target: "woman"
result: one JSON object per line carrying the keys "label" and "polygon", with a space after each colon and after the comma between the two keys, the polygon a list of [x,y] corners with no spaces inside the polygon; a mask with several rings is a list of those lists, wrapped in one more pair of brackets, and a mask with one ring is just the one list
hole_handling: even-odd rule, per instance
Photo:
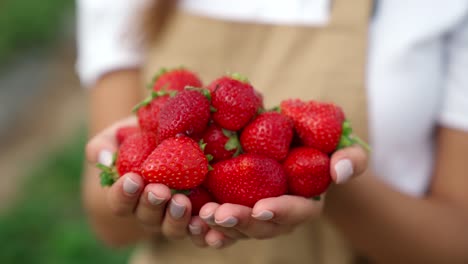
{"label": "woman", "polygon": [[[179,263],[183,261],[194,263],[347,263],[350,259],[349,247],[378,263],[468,263],[468,194],[466,190],[468,165],[468,76],[465,71],[468,64],[468,3],[462,0],[440,1],[381,0],[373,4],[366,0],[274,1],[180,0],[176,9],[155,5],[150,1],[102,1],[80,0],[80,33],[78,70],[84,84],[90,87],[90,134],[95,136],[87,146],[87,155],[91,163],[108,161],[115,148],[114,131],[119,125],[136,121],[129,119],[110,125],[127,116],[130,108],[141,99],[139,87],[158,67],[182,64],[211,79],[227,70],[240,71],[250,77],[255,87],[264,92],[267,105],[272,105],[287,97],[333,101],[342,106],[360,136],[368,134],[373,150],[370,157],[372,167],[364,173],[367,157],[362,149],[354,147],[337,152],[332,156],[331,173],[336,184],[327,194],[326,201],[317,202],[290,196],[262,200],[252,210],[243,206],[206,204],[200,212],[200,217],[190,218],[190,203],[184,195],[171,196],[167,187],[155,184],[144,187],[138,174],[125,175],[109,189],[102,189],[98,183],[96,170],[90,166],[84,179],[84,200],[96,233],[108,244],[118,246],[148,241],[135,256],[134,263]],[[143,11],[159,21],[150,24],[149,29],[159,28],[146,48],[139,49],[139,39],[130,34]],[[195,246],[217,248],[221,250],[197,249]],[[192,240],[172,241],[188,235]],[[320,217],[323,205],[323,213],[332,224]],[[159,5],[170,5],[171,1],[159,1]]]}

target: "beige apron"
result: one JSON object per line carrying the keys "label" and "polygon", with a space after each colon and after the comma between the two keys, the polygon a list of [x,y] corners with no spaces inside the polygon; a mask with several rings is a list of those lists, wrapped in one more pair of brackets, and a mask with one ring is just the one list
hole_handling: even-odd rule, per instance
{"label": "beige apron", "polygon": [[[248,77],[255,88],[263,92],[267,106],[277,105],[282,99],[291,98],[312,99],[335,102],[342,106],[358,134],[366,138],[367,132],[365,83],[365,61],[368,22],[371,10],[371,0],[333,0],[331,22],[325,27],[263,25],[223,21],[191,15],[178,11],[167,21],[150,53],[149,61],[145,76],[147,81],[158,68],[183,65],[198,72],[206,83],[227,72],[239,72]],[[201,264],[227,263],[257,264],[290,263],[350,263],[352,255],[345,242],[326,220],[320,219],[302,225],[290,234],[268,240],[243,240],[224,250],[200,249],[192,245],[189,239],[181,241],[163,241],[148,243],[140,247],[133,256],[131,263],[136,264],[160,263],[165,264],[186,263]]]}

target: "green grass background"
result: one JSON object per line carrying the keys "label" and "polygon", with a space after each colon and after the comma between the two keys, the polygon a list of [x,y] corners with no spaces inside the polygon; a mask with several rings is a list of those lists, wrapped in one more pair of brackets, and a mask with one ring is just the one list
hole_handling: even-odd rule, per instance
{"label": "green grass background", "polygon": [[30,48],[40,49],[52,43],[61,37],[59,33],[63,28],[63,22],[66,16],[72,16],[75,4],[74,0],[45,0],[41,1],[33,0],[0,0],[0,66],[5,66],[6,62],[10,61],[19,53]]}
{"label": "green grass background", "polygon": [[98,243],[87,224],[80,200],[80,182],[83,160],[83,147],[85,143],[85,132],[80,132],[67,144],[49,156],[36,167],[32,168],[25,184],[21,189],[21,197],[5,212],[0,215],[0,263],[9,264],[22,264],[47,263],[51,264],[84,263],[126,263],[130,250],[111,250]]}
{"label": "green grass background", "polygon": [[[83,160],[83,150],[86,138],[83,128],[67,143],[40,161],[30,169],[26,177],[20,177],[27,179],[23,186],[19,186],[19,198],[4,211],[0,212],[0,264],[26,264],[45,263],[49,264],[88,263],[125,263],[128,258],[130,250],[121,251],[111,250],[105,247],[96,240],[88,225],[81,205],[80,188],[80,182]],[[54,45],[63,38],[64,21],[73,21],[75,1],[69,0],[0,0],[0,69],[6,67],[18,57],[21,53],[31,49],[39,51],[53,50]]]}

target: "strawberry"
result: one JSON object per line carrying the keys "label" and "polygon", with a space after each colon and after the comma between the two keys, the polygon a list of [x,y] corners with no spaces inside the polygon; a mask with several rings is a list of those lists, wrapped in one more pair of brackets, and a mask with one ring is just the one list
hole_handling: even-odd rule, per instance
{"label": "strawberry", "polygon": [[117,155],[116,164],[117,171],[119,175],[123,175],[126,173],[131,172],[140,173],[140,167],[145,160],[152,151],[156,148],[157,144],[156,135],[151,132],[142,132],[133,135],[127,138],[122,144],[119,148]]}
{"label": "strawberry", "polygon": [[330,159],[327,155],[311,147],[300,147],[292,150],[289,154],[283,164],[284,170],[287,176],[289,191],[291,194],[306,197],[314,197],[319,195],[326,191],[331,182],[330,169]]}
{"label": "strawberry", "polygon": [[156,75],[153,80],[152,89],[154,91],[163,91],[163,90],[167,91],[171,90],[174,91],[182,91],[187,86],[202,87],[202,83],[198,76],[193,72],[183,68],[169,70],[163,67]]}
{"label": "strawberry", "polygon": [[293,123],[290,118],[277,112],[266,112],[256,117],[254,120],[245,127],[241,135],[240,139],[243,150],[247,153],[253,153],[260,154],[281,161],[287,156],[293,136]]}
{"label": "strawberry", "polygon": [[102,186],[111,186],[118,178],[126,173],[131,172],[140,173],[141,166],[148,156],[157,146],[157,138],[155,134],[151,132],[141,131],[128,136],[124,141],[123,141],[114,157],[113,163],[109,166],[101,164],[97,164],[97,168],[101,169],[100,177]]}
{"label": "strawberry", "polygon": [[241,150],[240,144],[236,133],[222,128],[215,124],[211,124],[205,132],[203,136],[203,142],[206,143],[205,150],[204,148],[205,153],[211,155],[213,163],[223,160],[228,159],[239,154]]}
{"label": "strawberry", "polygon": [[159,183],[167,185],[170,188],[177,190],[187,190],[196,187],[202,183],[208,171],[208,161],[200,147],[194,140],[181,134],[176,137],[172,137],[162,141],[148,157],[141,167],[141,174],[145,181],[151,183]]}
{"label": "strawberry", "polygon": [[152,94],[133,109],[136,111],[140,127],[144,130],[149,131],[156,133],[159,125],[159,114],[164,104],[168,101],[169,97],[168,93],[164,92],[152,92]]}
{"label": "strawberry", "polygon": [[198,215],[201,208],[201,207],[207,203],[215,201],[211,194],[203,187],[199,186],[195,188],[188,191],[187,197],[189,198],[192,205],[192,216]]}
{"label": "strawberry", "polygon": [[293,119],[295,129],[303,144],[317,149],[328,154],[336,150],[340,142],[343,132],[344,114],[340,107],[330,103],[324,103],[311,101],[306,103],[296,100],[286,100],[281,103],[281,112]]}
{"label": "strawberry", "polygon": [[192,90],[185,90],[180,92],[175,96],[169,99],[160,110],[159,116],[158,138],[160,141],[174,136],[180,133],[184,133],[189,136],[201,134],[205,130],[210,118],[210,105],[208,100],[200,91]]}
{"label": "strawberry", "polygon": [[124,140],[128,137],[139,132],[140,132],[140,128],[137,126],[125,126],[119,128],[116,133],[116,138],[119,146],[120,145],[121,145]]}
{"label": "strawberry", "polygon": [[212,101],[211,102],[215,112],[211,115],[215,122],[223,128],[234,131],[238,130],[245,126],[254,116],[260,106],[260,101],[256,95],[253,87],[249,84],[247,80],[239,75],[235,74],[231,77],[226,76],[216,80],[208,87],[211,92]]}
{"label": "strawberry", "polygon": [[242,154],[237,157],[219,162],[213,165],[213,169],[208,173],[206,185],[217,201],[221,203],[233,203],[252,207],[259,200],[264,198],[281,196],[287,192],[287,178],[281,165],[276,160],[263,156],[255,154]]}

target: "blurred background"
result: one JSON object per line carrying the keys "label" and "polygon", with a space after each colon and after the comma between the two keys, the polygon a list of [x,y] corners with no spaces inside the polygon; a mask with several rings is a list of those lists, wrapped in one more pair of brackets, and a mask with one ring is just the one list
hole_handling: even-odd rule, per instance
{"label": "blurred background", "polygon": [[0,5],[0,167],[2,172],[0,190],[0,263],[8,264],[37,263],[126,263],[129,251],[119,251],[107,249],[98,242],[87,225],[80,201],[80,179],[83,160],[83,148],[86,141],[86,129],[85,125],[86,109],[85,93],[80,87],[74,70],[75,54],[75,24],[74,1],[70,0],[2,0]]}

